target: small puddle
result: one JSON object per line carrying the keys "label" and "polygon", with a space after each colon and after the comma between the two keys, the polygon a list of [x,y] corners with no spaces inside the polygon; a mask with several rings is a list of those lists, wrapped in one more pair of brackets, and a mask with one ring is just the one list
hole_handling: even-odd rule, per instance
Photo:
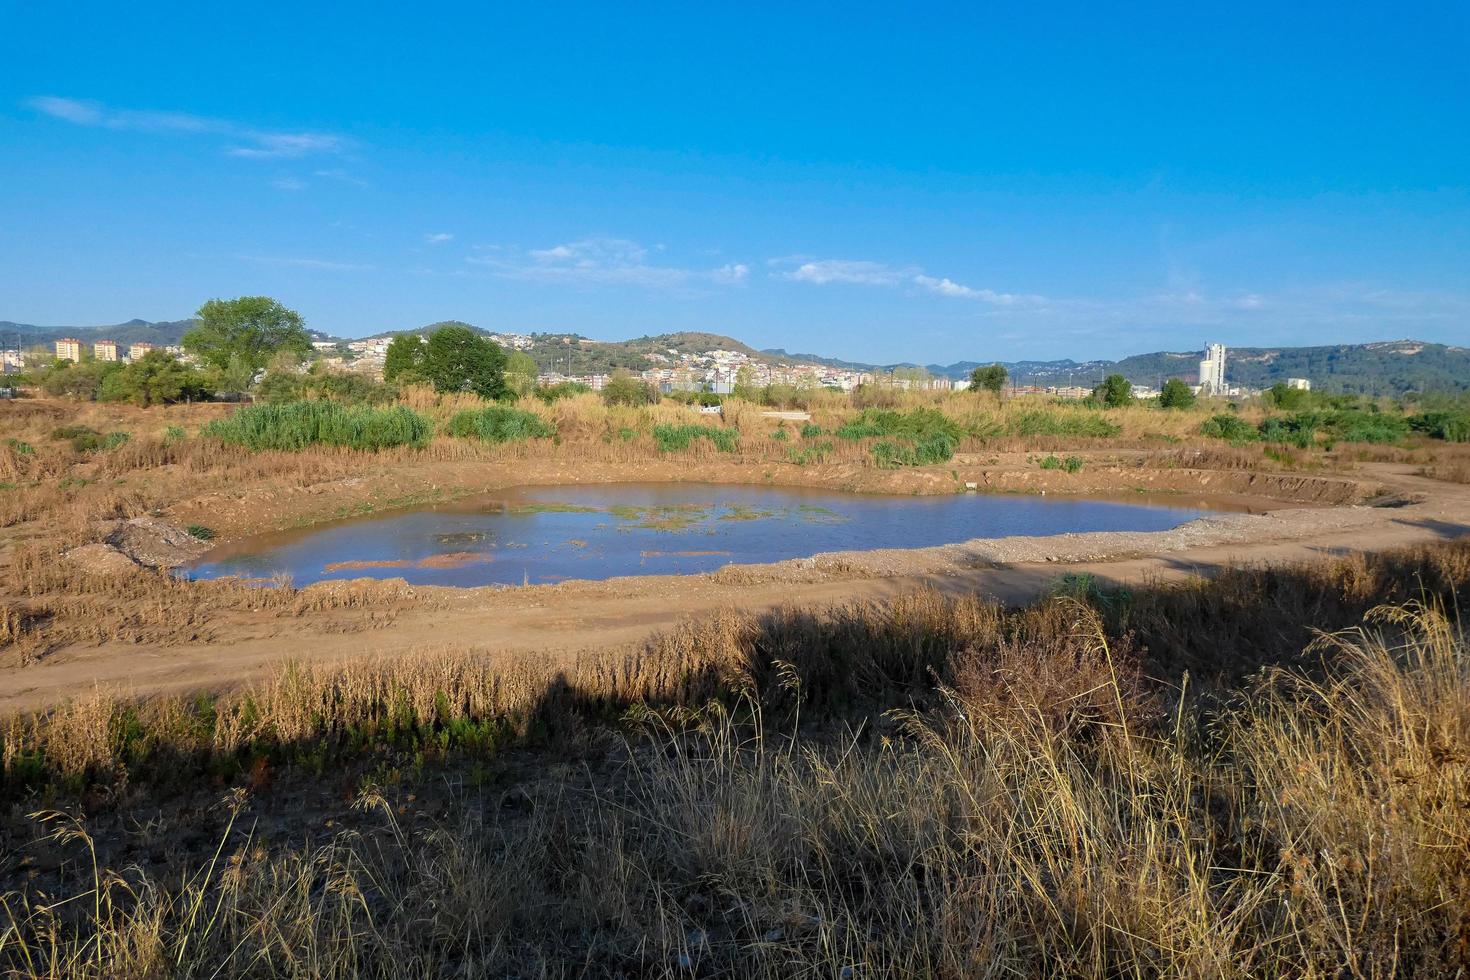
{"label": "small puddle", "polygon": [[233,576],[260,581],[285,573],[299,586],[333,578],[402,578],[414,584],[455,586],[514,585],[652,574],[684,574],[713,571],[729,563],[765,563],[835,551],[928,547],[980,538],[1106,531],[1161,531],[1220,511],[1245,509],[1218,502],[1168,496],[1111,499],[972,494],[935,496],[858,495],[818,489],[698,484],[610,484],[602,485],[517,488],[451,504],[349,520],[293,531],[258,535],[214,549],[179,572],[197,580]]}

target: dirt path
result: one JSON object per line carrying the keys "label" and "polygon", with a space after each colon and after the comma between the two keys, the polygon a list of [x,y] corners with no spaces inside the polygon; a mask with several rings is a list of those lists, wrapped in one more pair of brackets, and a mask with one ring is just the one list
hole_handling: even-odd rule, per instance
{"label": "dirt path", "polygon": [[520,589],[427,590],[435,607],[406,610],[384,625],[345,633],[293,621],[221,623],[208,644],[173,646],[124,645],[74,646],[53,652],[40,664],[0,672],[0,712],[54,704],[99,684],[137,694],[230,687],[261,677],[286,658],[321,661],[459,647],[497,657],[516,653],[568,658],[580,650],[636,643],[683,620],[732,607],[758,612],[789,605],[815,610],[857,600],[879,600],[926,585],[948,592],[976,592],[1015,604],[1042,594],[1064,572],[1091,574],[1109,582],[1135,585],[1211,574],[1231,564],[1299,561],[1358,551],[1378,551],[1470,535],[1470,486],[1428,480],[1406,466],[1378,463],[1361,473],[1410,500],[1400,506],[1287,509],[1257,515],[1231,514],[1155,534],[1066,535],[1049,538],[1015,538],[898,552],[860,552],[761,566],[745,566],[706,576],[629,578]]}

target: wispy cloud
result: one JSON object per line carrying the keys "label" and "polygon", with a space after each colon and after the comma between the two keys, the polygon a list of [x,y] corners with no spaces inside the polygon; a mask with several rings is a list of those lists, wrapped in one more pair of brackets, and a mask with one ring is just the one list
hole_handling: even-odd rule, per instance
{"label": "wispy cloud", "polygon": [[361,188],[366,188],[370,185],[368,181],[340,169],[320,169],[313,171],[313,176],[320,178],[332,180]]}
{"label": "wispy cloud", "polygon": [[467,261],[486,268],[499,276],[530,281],[611,285],[633,285],[648,288],[672,288],[708,284],[737,284],[748,279],[750,269],[746,264],[734,263],[715,268],[688,268],[649,262],[649,249],[631,240],[612,238],[590,238],[522,252],[500,249],[488,249],[468,257]]}
{"label": "wispy cloud", "polygon": [[300,191],[306,189],[306,183],[297,178],[288,176],[271,181],[271,186],[277,189],[285,191]]}
{"label": "wispy cloud", "polygon": [[441,244],[446,243],[454,239],[454,234],[442,232],[440,233],[431,233],[424,236],[426,243],[431,244]]}
{"label": "wispy cloud", "polygon": [[898,267],[867,260],[811,259],[795,257],[771,260],[770,264],[777,267],[776,276],[793,281],[818,285],[841,284],[886,287],[912,286],[927,292],[946,297],[978,301],[1000,307],[1035,306],[1046,304],[1045,298],[1037,295],[999,292],[988,288],[977,288],[965,285],[946,277],[930,276],[917,267]]}
{"label": "wispy cloud", "polygon": [[365,271],[373,269],[372,265],[304,257],[292,257],[249,255],[237,256],[243,261],[256,264],[338,272],[353,271]]}
{"label": "wispy cloud", "polygon": [[45,115],[77,125],[135,132],[207,135],[218,137],[226,143],[224,150],[229,155],[251,159],[277,159],[341,153],[350,147],[350,141],[339,135],[310,131],[292,132],[262,129],[234,121],[177,112],[112,108],[100,102],[48,95],[32,97],[25,102],[30,108]]}
{"label": "wispy cloud", "polygon": [[855,260],[816,260],[803,262],[796,267],[782,274],[786,279],[820,285],[836,283],[881,286],[892,286],[900,284],[905,276],[903,272],[875,262]]}

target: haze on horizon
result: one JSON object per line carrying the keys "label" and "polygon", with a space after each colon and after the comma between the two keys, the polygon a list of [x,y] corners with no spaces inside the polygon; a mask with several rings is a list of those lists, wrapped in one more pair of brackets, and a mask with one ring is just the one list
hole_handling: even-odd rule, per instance
{"label": "haze on horizon", "polygon": [[1446,2],[1413,8],[1249,4],[1199,10],[1137,5],[1124,14],[1089,5],[875,8],[646,5],[616,12],[594,4],[506,9],[467,5],[424,12],[292,8],[289,17],[179,5],[10,5],[0,20],[0,320],[76,325],[184,318],[209,296],[272,294],[330,334],[358,336],[456,317],[493,330],[577,332],[603,340],[692,329],[727,334],[751,344],[876,362],[1118,357],[1147,350],[1347,343],[1404,338],[1470,345],[1470,6]]}

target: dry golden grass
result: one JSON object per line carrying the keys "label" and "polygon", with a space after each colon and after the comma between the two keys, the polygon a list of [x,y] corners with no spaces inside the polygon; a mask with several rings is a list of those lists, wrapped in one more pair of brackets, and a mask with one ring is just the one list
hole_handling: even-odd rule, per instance
{"label": "dry golden grass", "polygon": [[[12,723],[5,744],[7,773],[39,745],[63,772],[147,776],[139,746],[183,766],[202,752],[244,754],[259,744],[383,746],[401,738],[408,718],[464,732],[458,771],[520,733],[564,745],[573,709],[587,721],[621,711],[627,741],[602,750],[590,768],[524,764],[508,793],[442,789],[427,820],[416,812],[441,777],[399,785],[365,777],[343,831],[260,832],[245,791],[230,792],[206,842],[154,871],[105,863],[111,844],[73,811],[39,810],[44,847],[70,860],[0,898],[0,965],[19,977],[790,976],[1367,977],[1464,975],[1470,957],[1470,647],[1434,603],[1374,608],[1365,627],[1316,640],[1313,672],[1273,668],[1246,681],[1229,700],[1195,697],[1196,683],[1158,684],[1108,608],[1066,597],[1017,613],[921,593],[892,606],[855,608],[825,624],[794,611],[767,623],[729,616],[696,625],[621,663],[588,661],[560,678],[529,665],[495,676],[452,650],[400,663],[283,671],[268,685],[210,709],[172,698],[127,713],[99,693],[46,718]],[[1427,552],[1295,584],[1333,626],[1329,598],[1350,606],[1373,577],[1393,576],[1401,591],[1438,559]],[[1211,600],[1191,595],[1201,630],[1257,614],[1239,600],[1281,593],[1286,577],[1254,572]],[[505,718],[504,728],[466,727],[470,715]],[[1464,548],[1441,567],[1464,572]]]}

